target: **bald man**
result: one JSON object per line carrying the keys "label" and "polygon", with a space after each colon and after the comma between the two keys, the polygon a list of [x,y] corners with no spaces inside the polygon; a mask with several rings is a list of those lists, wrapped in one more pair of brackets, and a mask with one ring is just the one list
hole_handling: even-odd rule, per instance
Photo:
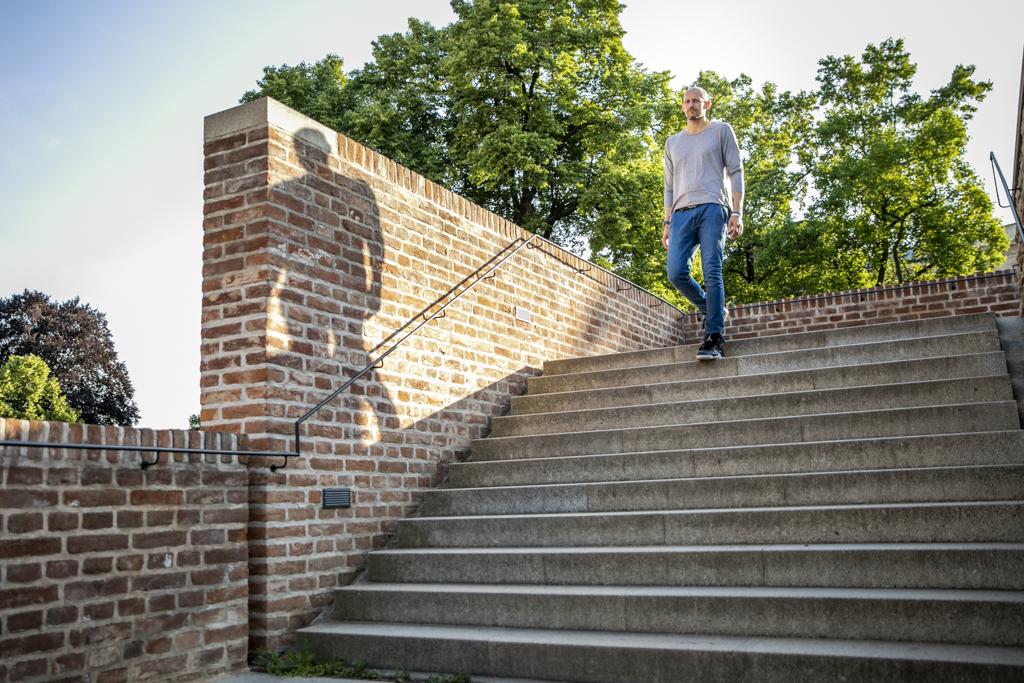
{"label": "bald man", "polygon": [[[673,285],[705,315],[705,335],[697,353],[698,360],[712,360],[725,357],[725,294],[722,271],[723,253],[726,237],[736,240],[743,232],[742,212],[744,191],[742,165],[735,133],[728,123],[708,119],[711,102],[708,92],[695,86],[685,92],[682,108],[687,118],[686,128],[666,140],[664,162],[664,216],[662,244],[667,251],[667,275]],[[704,289],[691,276],[692,258],[700,246]],[[726,175],[730,186],[726,188]]]}

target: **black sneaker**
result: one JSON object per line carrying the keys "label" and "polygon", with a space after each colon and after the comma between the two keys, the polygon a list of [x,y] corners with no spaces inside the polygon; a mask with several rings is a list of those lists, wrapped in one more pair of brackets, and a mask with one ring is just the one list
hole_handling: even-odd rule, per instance
{"label": "black sneaker", "polygon": [[725,342],[723,338],[720,334],[715,333],[707,336],[699,348],[696,356],[698,360],[714,360],[724,357],[724,348]]}

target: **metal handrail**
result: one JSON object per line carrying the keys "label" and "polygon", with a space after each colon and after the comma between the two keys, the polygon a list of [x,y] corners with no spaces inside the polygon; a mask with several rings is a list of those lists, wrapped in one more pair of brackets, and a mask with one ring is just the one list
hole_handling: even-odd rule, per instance
{"label": "metal handrail", "polygon": [[[531,244],[538,235],[533,235],[529,239],[517,238],[500,250],[487,261],[442,295],[429,304],[376,346],[371,353],[390,343],[396,337],[400,337],[388,350],[375,358],[338,388],[305,413],[294,423],[295,445],[294,457],[301,457],[301,439],[300,428],[303,423],[371,370],[381,367],[384,360],[397,349],[399,345],[432,320],[444,316],[447,308],[467,293],[481,281],[493,277],[494,271],[523,248]],[[427,313],[471,280],[473,280],[468,286],[431,314]],[[480,275],[486,269],[486,274]]]}
{"label": "metal handrail", "polygon": [[[566,265],[576,273],[599,281],[588,273],[593,268],[628,284],[626,288],[614,287],[618,293],[631,288],[639,290],[658,300],[655,306],[665,304],[684,314],[681,309],[657,295],[596,264],[591,263],[536,234],[529,237],[518,236],[472,272],[408,320],[372,349],[373,353],[395,340],[388,350],[376,357],[339,387],[300,417],[294,424],[295,444],[294,452],[254,451],[236,451],[217,449],[129,445],[0,440],[0,446],[55,448],[82,450],[105,450],[155,453],[156,458],[151,461],[143,460],[140,466],[144,470],[159,463],[162,453],[233,455],[241,457],[282,457],[285,461],[283,465],[272,464],[269,468],[272,473],[287,466],[290,458],[301,457],[301,426],[304,422],[373,369],[382,367],[383,361],[407,339],[432,320],[446,316],[445,310],[475,287],[481,281],[495,277],[495,271],[509,259],[526,247],[537,249]],[[549,246],[560,252],[565,252],[589,264],[583,269],[543,247]]]}
{"label": "metal handrail", "polygon": [[[1021,218],[1017,210],[1014,200],[1013,194],[1007,183],[1004,175],[994,153],[990,151],[990,159],[993,169],[994,181],[997,173],[1008,201],[1008,205],[1004,206],[999,198],[998,183],[996,185],[997,192],[996,193],[997,203],[1000,208],[1010,208],[1016,225],[1018,242],[1021,246],[1020,248],[1024,249],[1024,226],[1022,226]],[[1014,192],[1021,188],[1013,188]]]}

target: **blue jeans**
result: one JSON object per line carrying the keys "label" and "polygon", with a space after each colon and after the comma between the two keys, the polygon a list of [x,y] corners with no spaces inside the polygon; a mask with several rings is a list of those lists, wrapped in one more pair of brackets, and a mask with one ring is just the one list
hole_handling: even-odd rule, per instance
{"label": "blue jeans", "polygon": [[[727,223],[730,213],[729,209],[719,204],[710,203],[674,212],[671,218],[667,259],[667,275],[671,283],[706,316],[706,333],[711,334],[724,332],[724,314],[725,298],[722,268]],[[694,252],[699,245],[701,252],[701,261],[706,292],[691,276],[691,268]]]}

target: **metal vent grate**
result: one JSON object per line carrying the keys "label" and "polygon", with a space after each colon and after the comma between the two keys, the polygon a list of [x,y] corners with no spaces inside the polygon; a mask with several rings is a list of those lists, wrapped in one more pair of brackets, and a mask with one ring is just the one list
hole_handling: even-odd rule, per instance
{"label": "metal vent grate", "polygon": [[352,491],[348,488],[324,488],[322,498],[324,508],[347,508],[351,507],[352,499]]}

